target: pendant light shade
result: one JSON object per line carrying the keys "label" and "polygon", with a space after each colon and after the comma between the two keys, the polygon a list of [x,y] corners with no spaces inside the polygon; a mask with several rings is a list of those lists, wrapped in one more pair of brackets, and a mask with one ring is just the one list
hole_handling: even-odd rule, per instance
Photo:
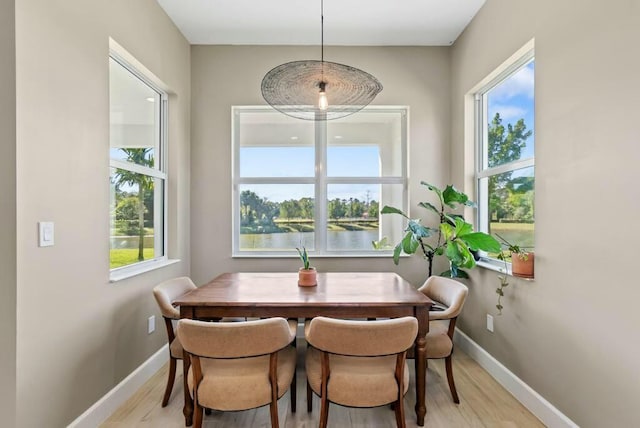
{"label": "pendant light shade", "polygon": [[373,76],[363,71],[353,67],[333,62],[314,60],[302,60],[282,64],[269,71],[262,80],[261,88],[264,99],[273,107],[284,114],[301,119],[312,120],[329,120],[344,117],[359,111],[370,103],[382,89],[380,82]]}
{"label": "pendant light shade", "polygon": [[324,61],[323,28],[323,12],[321,12],[321,60],[303,60],[284,63],[268,71],[262,80],[261,89],[263,97],[267,103],[277,110],[285,114],[296,118],[308,120],[328,120],[341,118],[357,112],[372,102],[375,97],[382,89],[381,83],[372,75],[357,68],[334,62]]}

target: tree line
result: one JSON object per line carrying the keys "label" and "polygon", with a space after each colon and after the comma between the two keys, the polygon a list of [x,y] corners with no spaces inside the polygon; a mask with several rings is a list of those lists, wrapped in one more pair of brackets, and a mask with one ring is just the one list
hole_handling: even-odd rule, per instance
{"label": "tree line", "polygon": [[[283,231],[278,225],[276,220],[310,220],[314,219],[315,203],[314,198],[306,197],[298,199],[291,199],[280,202],[274,202],[262,197],[249,190],[243,190],[240,195],[240,220],[243,233],[252,233],[261,232],[270,233]],[[379,203],[374,200],[368,200],[362,201],[357,198],[346,199],[336,198],[328,202],[328,215],[330,219],[359,218],[378,218],[379,212]]]}

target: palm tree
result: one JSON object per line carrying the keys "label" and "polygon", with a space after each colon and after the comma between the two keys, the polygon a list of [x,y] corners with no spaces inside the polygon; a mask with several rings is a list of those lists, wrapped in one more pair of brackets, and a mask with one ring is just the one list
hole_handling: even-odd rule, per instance
{"label": "palm tree", "polygon": [[[138,249],[138,261],[144,261],[144,223],[145,203],[144,205],[145,192],[153,190],[153,177],[118,168],[115,175],[115,183],[116,189],[120,190],[123,185],[133,186],[138,185],[138,232],[139,236]],[[152,148],[120,148],[121,151],[126,154],[126,160],[137,165],[153,168],[154,164],[154,157],[148,155]]]}

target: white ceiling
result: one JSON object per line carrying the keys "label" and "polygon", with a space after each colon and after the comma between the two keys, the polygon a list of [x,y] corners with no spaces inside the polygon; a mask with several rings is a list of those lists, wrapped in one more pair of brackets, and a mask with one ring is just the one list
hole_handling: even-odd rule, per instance
{"label": "white ceiling", "polygon": [[[423,45],[446,46],[452,44],[486,1],[483,0],[324,0],[324,44],[329,45],[371,45],[406,46]],[[320,45],[320,0],[157,0],[191,44],[209,44]]]}

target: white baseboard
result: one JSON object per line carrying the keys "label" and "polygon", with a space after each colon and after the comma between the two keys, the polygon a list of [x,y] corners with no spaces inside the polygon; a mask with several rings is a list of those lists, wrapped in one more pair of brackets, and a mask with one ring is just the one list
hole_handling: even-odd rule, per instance
{"label": "white baseboard", "polygon": [[485,350],[464,333],[460,330],[456,328],[454,339],[456,345],[473,359],[493,377],[521,403],[548,427],[553,428],[580,428],[575,423],[509,370]]}
{"label": "white baseboard", "polygon": [[105,395],[71,423],[67,427],[76,428],[94,428],[98,426],[102,423],[110,416],[168,361],[168,345],[165,345],[142,364]]}

